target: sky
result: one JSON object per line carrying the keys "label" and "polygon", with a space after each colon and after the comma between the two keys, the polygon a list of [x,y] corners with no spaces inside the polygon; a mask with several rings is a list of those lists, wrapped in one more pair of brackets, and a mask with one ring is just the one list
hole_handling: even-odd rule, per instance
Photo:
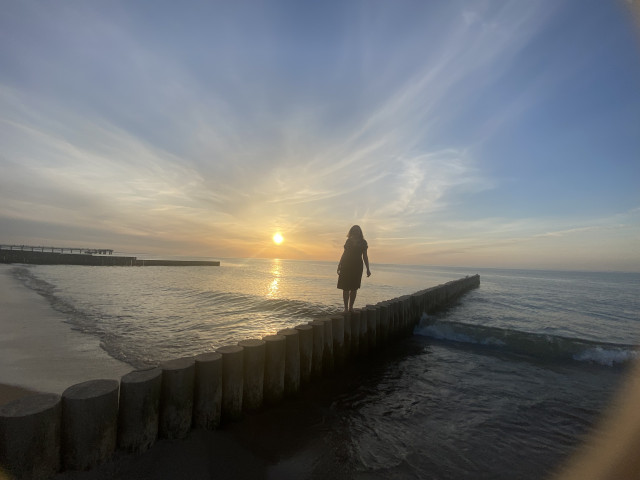
{"label": "sky", "polygon": [[[132,254],[310,259],[339,261],[348,228],[360,224],[368,241],[370,262],[475,267],[640,271],[640,31],[631,10],[640,8],[633,0],[520,0],[206,1],[63,1],[0,0],[0,243],[105,248]],[[284,239],[278,246],[272,239],[278,231]]]}

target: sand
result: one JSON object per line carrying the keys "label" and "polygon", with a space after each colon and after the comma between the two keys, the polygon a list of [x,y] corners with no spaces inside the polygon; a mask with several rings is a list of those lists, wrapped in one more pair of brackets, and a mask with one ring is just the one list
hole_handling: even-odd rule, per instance
{"label": "sand", "polygon": [[46,299],[25,286],[11,274],[12,265],[0,265],[0,404],[33,392],[61,393],[68,387],[84,381],[103,378],[117,379],[134,369],[130,366],[111,357],[101,348],[99,338],[73,330],[63,314],[53,309]]}

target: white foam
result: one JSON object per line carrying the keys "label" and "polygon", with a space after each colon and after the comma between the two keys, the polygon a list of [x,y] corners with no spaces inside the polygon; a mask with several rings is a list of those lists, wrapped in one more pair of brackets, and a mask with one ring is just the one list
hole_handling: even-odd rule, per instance
{"label": "white foam", "polygon": [[640,357],[640,352],[634,350],[620,349],[608,349],[600,347],[593,347],[573,356],[574,360],[597,363],[606,366],[613,366],[616,364],[623,364],[634,360]]}

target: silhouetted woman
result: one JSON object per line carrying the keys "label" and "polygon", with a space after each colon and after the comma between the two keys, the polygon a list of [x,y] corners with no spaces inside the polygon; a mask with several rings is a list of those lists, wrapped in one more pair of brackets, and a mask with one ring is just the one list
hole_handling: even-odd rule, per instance
{"label": "silhouetted woman", "polygon": [[363,261],[367,269],[367,277],[371,276],[367,252],[368,246],[361,229],[358,225],[353,225],[349,231],[347,240],[344,246],[344,251],[339,263],[337,271],[339,276],[337,285],[337,289],[343,289],[344,311],[352,311],[359,287],[360,289],[363,270]]}

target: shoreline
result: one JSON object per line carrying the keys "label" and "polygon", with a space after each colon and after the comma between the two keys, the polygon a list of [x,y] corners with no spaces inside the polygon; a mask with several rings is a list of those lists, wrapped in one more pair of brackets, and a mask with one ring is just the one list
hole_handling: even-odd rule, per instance
{"label": "shoreline", "polygon": [[21,398],[40,393],[40,392],[33,390],[13,385],[4,384],[0,383],[0,407],[12,401],[17,400]]}
{"label": "shoreline", "polygon": [[11,270],[14,266],[0,264],[0,340],[0,401],[5,398],[12,399],[38,392],[60,394],[68,387],[89,380],[104,378],[119,380],[121,376],[135,369],[132,366],[111,357],[102,349],[98,338],[72,329],[64,315],[52,308],[45,298],[26,287],[12,275]]}

